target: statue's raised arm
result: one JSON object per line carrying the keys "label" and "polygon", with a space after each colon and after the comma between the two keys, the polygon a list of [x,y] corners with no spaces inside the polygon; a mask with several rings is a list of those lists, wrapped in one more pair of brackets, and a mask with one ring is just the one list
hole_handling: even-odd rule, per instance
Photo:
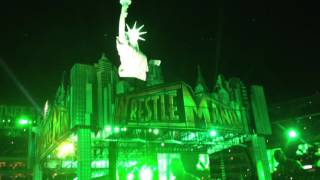
{"label": "statue's raised arm", "polygon": [[146,79],[146,72],[148,72],[148,67],[147,58],[140,50],[138,44],[138,40],[145,40],[140,36],[147,32],[139,32],[144,26],[136,27],[136,22],[132,29],[128,26],[126,32],[126,22],[125,20],[128,14],[128,10],[130,3],[131,5],[131,0],[120,0],[120,4],[122,5],[119,23],[119,34],[117,38],[117,47],[118,53],[120,57],[121,64],[119,68],[119,77],[133,77],[145,81]]}
{"label": "statue's raised arm", "polygon": [[119,24],[119,30],[118,39],[120,42],[124,42],[126,40],[125,33],[125,27],[126,23],[125,20],[128,14],[128,12],[127,12],[129,7],[131,3],[131,0],[120,0],[120,4],[122,5],[120,17]]}

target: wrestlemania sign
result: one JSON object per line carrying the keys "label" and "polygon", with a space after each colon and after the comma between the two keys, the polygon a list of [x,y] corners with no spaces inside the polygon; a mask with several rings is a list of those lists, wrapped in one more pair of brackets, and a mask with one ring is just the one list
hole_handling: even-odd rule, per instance
{"label": "wrestlemania sign", "polygon": [[44,119],[40,125],[41,133],[40,131],[41,135],[39,142],[38,148],[38,152],[40,156],[40,160],[41,159],[45,158],[47,154],[51,152],[56,147],[71,133],[70,129],[70,125],[69,114],[67,110],[65,108],[56,106],[52,106],[49,111],[48,116]]}
{"label": "wrestlemania sign", "polygon": [[179,127],[184,128],[210,128],[235,130],[242,133],[245,129],[245,123],[242,117],[245,112],[238,102],[232,101],[227,104],[222,103],[219,100],[208,95],[195,96],[190,87],[184,83],[180,82],[181,83],[169,84],[155,87],[151,87],[138,92],[117,96],[116,101],[116,107],[115,120],[117,124],[144,127],[171,127],[175,128]]}

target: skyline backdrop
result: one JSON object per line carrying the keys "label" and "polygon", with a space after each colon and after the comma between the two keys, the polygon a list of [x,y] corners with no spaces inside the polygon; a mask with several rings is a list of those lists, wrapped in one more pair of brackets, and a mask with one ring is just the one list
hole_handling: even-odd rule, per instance
{"label": "skyline backdrop", "polygon": [[[140,43],[140,47],[149,59],[158,59],[162,60],[162,66],[165,82],[184,81],[193,87],[197,76],[196,65],[200,66],[209,89],[213,89],[215,75],[221,72],[226,78],[239,77],[248,86],[254,84],[264,85],[269,104],[273,103],[311,95],[320,91],[320,85],[319,81],[320,73],[317,61],[320,57],[318,14],[316,5],[303,1],[289,1],[273,2],[264,0],[259,2],[251,0],[245,1],[211,1],[207,0],[199,2],[191,1],[162,1],[134,0],[129,9],[128,21],[131,26],[136,20],[138,25],[145,24],[144,30],[148,32],[144,37],[146,41]],[[1,32],[0,37],[0,58],[5,62],[16,77],[39,105],[43,106],[46,99],[53,99],[57,88],[60,83],[63,71],[68,72],[75,63],[92,64],[96,62],[104,51],[114,65],[118,66],[120,62],[115,45],[118,28],[118,23],[121,7],[118,0],[98,0],[94,2],[74,1],[28,1],[20,2],[16,0],[1,2],[0,11]],[[2,66],[0,66],[0,80],[1,88],[0,103],[11,105],[31,105],[18,88]],[[221,58],[217,65],[215,53],[218,35],[221,39]],[[223,7],[222,21],[219,21],[219,11]],[[218,30],[219,22],[223,22],[220,36]]]}

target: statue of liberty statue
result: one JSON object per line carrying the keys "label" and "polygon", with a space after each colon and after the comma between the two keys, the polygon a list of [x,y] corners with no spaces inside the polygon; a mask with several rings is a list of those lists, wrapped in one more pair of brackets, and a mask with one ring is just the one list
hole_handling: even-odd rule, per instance
{"label": "statue of liberty statue", "polygon": [[[119,33],[117,39],[117,50],[120,57],[121,64],[119,68],[119,77],[133,77],[145,81],[146,79],[146,74],[148,71],[148,67],[147,58],[140,50],[138,44],[138,40],[144,40],[141,35],[147,32],[139,32],[144,26],[136,27],[136,22],[132,29],[126,24],[125,20],[128,14],[127,11],[131,3],[131,0],[120,0],[120,3],[122,6],[119,23]],[[125,30],[127,26],[127,31]]]}

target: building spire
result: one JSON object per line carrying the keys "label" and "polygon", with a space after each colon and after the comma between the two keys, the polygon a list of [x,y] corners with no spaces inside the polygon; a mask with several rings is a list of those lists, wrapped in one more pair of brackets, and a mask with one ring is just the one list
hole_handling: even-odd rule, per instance
{"label": "building spire", "polygon": [[108,57],[106,56],[105,52],[102,52],[101,56],[98,60],[98,63],[95,64],[95,68],[96,68],[98,72],[104,71],[108,71],[107,72],[112,70],[112,64]]}
{"label": "building spire", "polygon": [[207,93],[208,91],[208,89],[205,83],[205,80],[204,80],[199,64],[197,67],[197,80],[195,90],[195,94],[200,94]]}
{"label": "building spire", "polygon": [[108,59],[106,56],[105,52],[103,52],[101,56],[100,60],[104,60],[107,61]]}
{"label": "building spire", "polygon": [[63,71],[62,76],[61,83],[56,93],[55,104],[60,106],[63,107],[65,106],[65,94],[66,96],[65,91],[64,85],[65,77],[65,73],[67,72]]}
{"label": "building spire", "polygon": [[217,78],[216,83],[214,87],[213,93],[212,93],[215,97],[216,99],[221,101],[222,103],[227,104],[230,102],[230,96],[229,91],[230,93],[229,83],[230,82],[226,81],[223,75],[219,74]]}
{"label": "building spire", "polygon": [[64,88],[65,81],[66,71],[63,71],[62,76],[61,82],[61,86]]}

